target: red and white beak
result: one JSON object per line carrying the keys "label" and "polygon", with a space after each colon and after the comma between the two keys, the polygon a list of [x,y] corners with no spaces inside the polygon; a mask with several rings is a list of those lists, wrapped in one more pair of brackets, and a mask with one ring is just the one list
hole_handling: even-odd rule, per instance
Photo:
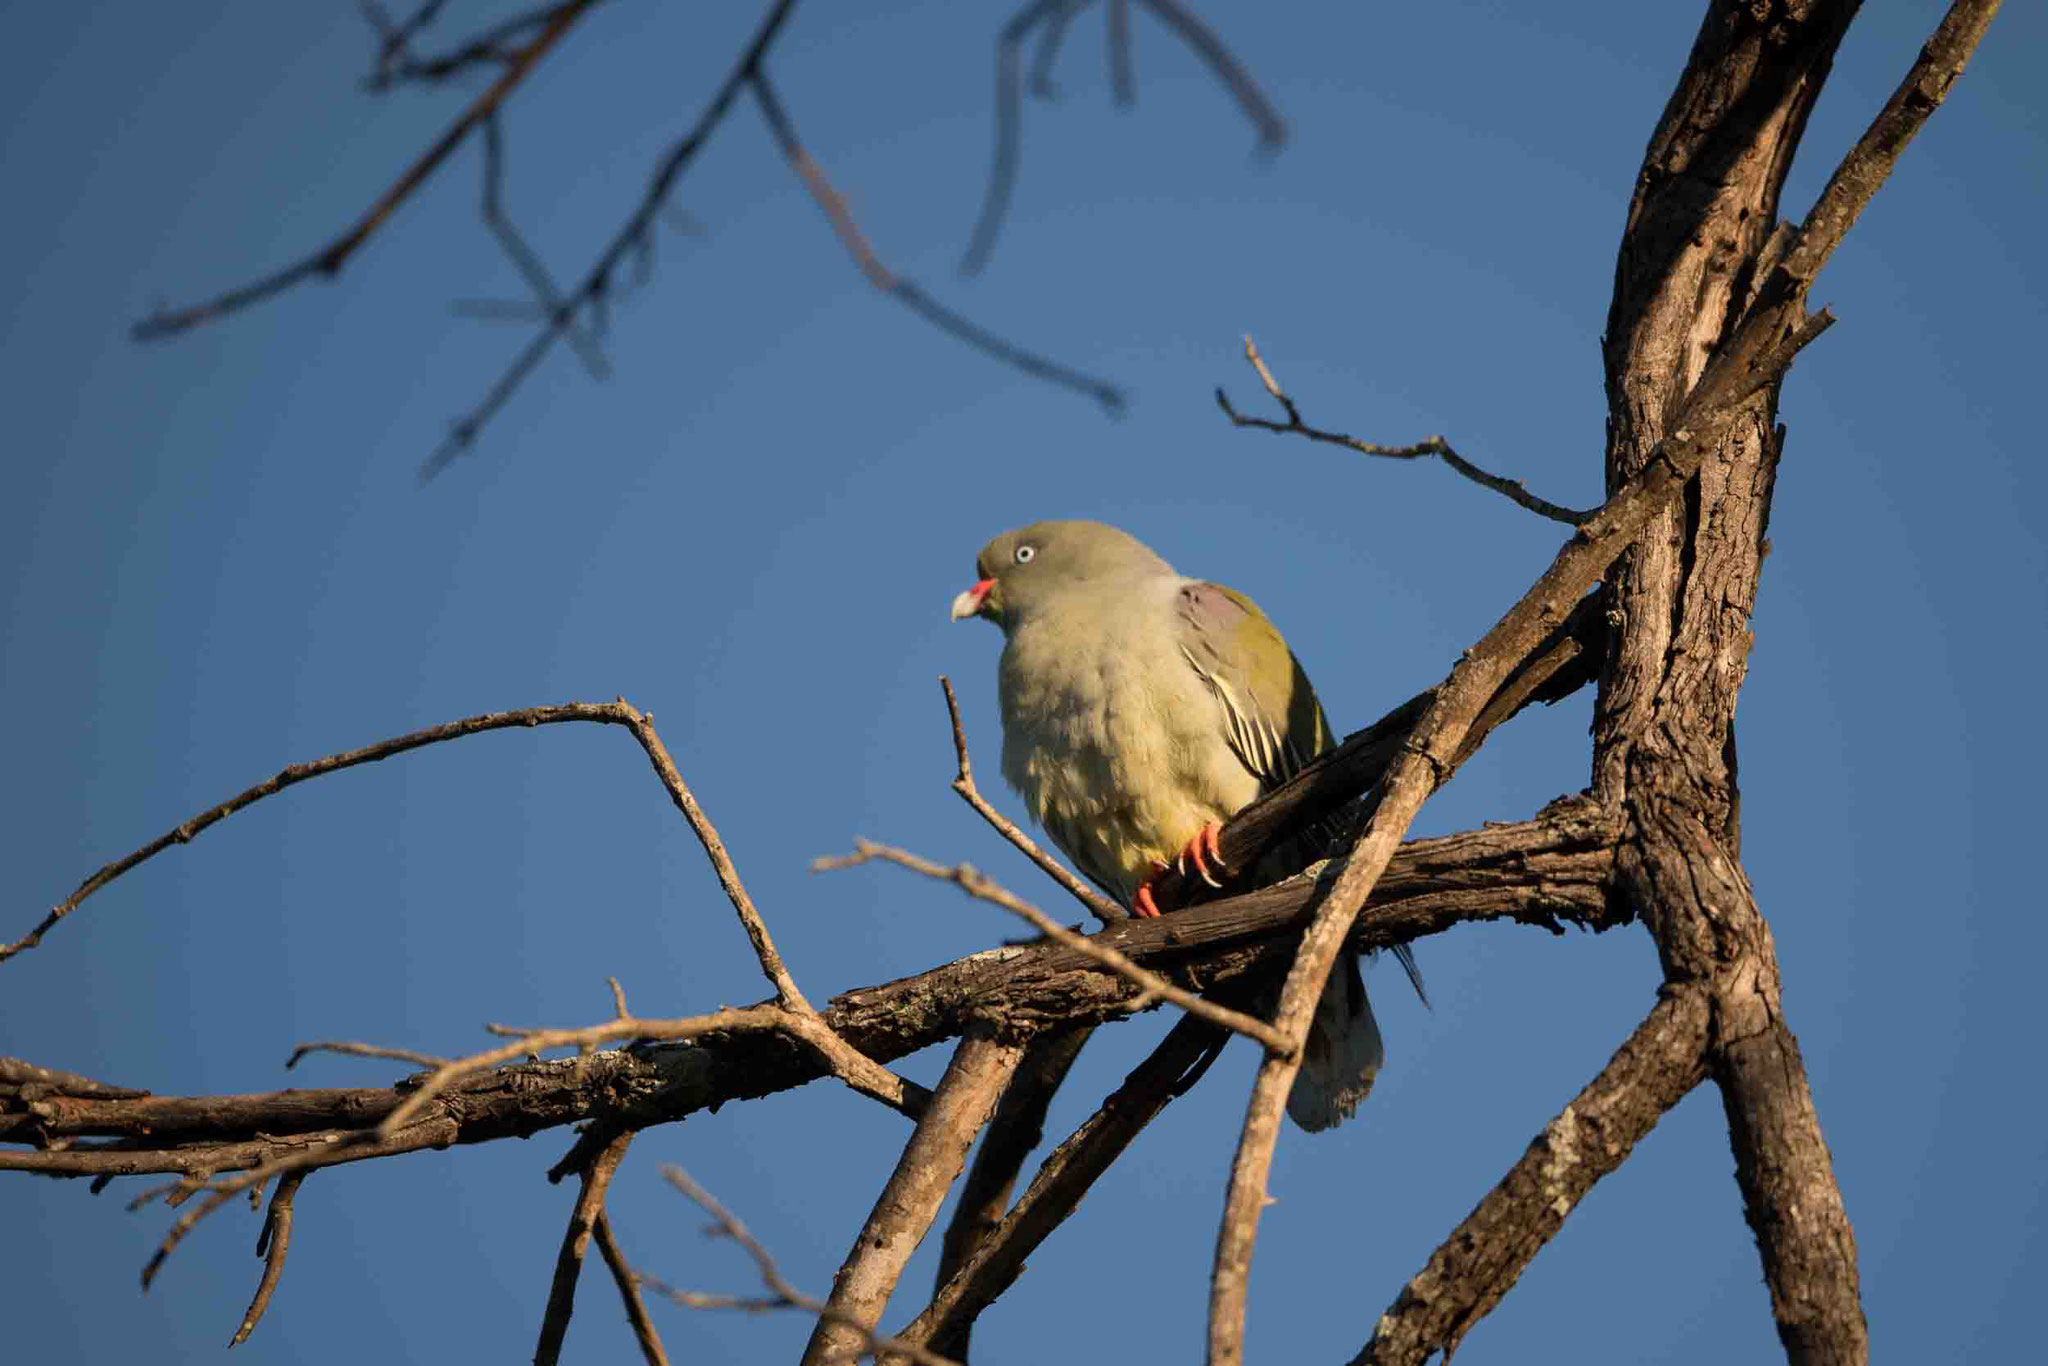
{"label": "red and white beak", "polygon": [[995,582],[994,578],[984,578],[956,596],[951,605],[951,619],[955,621],[977,615],[981,612],[984,603]]}

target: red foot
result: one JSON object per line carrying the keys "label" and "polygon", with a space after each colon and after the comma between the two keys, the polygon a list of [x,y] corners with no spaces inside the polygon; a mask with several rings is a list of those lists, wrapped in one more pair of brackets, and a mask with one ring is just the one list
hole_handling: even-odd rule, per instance
{"label": "red foot", "polygon": [[1142,918],[1158,918],[1161,913],[1156,905],[1151,888],[1151,883],[1159,875],[1156,873],[1140,884],[1133,898],[1133,910],[1135,915]]}
{"label": "red foot", "polygon": [[1211,874],[1208,863],[1213,862],[1219,871],[1229,871],[1221,856],[1218,838],[1222,822],[1212,820],[1190,841],[1176,862],[1175,867],[1184,873],[1190,861],[1202,880],[1213,888],[1220,888],[1222,884]]}
{"label": "red foot", "polygon": [[1222,823],[1212,820],[1195,835],[1172,865],[1155,861],[1155,871],[1140,884],[1133,897],[1133,913],[1142,918],[1157,918],[1160,914],[1152,889],[1154,882],[1171,868],[1185,874],[1190,863],[1203,881],[1213,888],[1220,888],[1222,884],[1211,874],[1211,864],[1218,871],[1228,871],[1228,866],[1221,856],[1218,838]]}

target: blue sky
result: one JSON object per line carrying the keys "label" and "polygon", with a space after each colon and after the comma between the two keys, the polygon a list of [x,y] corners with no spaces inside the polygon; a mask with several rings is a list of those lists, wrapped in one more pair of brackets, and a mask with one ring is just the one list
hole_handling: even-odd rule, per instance
{"label": "blue sky", "polygon": [[[342,275],[167,344],[134,346],[128,323],[293,259],[352,221],[473,90],[361,95],[371,40],[350,4],[18,7],[0,60],[0,257],[12,496],[0,500],[8,939],[94,868],[282,765],[481,710],[621,695],[652,711],[812,998],[918,971],[1018,932],[1001,914],[887,868],[810,876],[808,861],[865,835],[979,865],[1064,915],[1059,896],[956,801],[936,674],[956,678],[977,752],[993,759],[995,632],[945,618],[987,536],[1039,516],[1092,516],[1128,527],[1181,567],[1251,592],[1287,633],[1343,732],[1436,680],[1551,558],[1559,530],[1431,466],[1380,463],[1227,427],[1209,390],[1257,402],[1238,341],[1249,330],[1312,420],[1392,443],[1443,431],[1470,457],[1566,504],[1598,501],[1603,405],[1597,347],[1628,190],[1698,21],[1692,6],[1201,6],[1288,118],[1292,143],[1274,160],[1184,47],[1141,17],[1136,109],[1111,110],[1099,11],[1078,21],[1059,71],[1061,99],[1027,109],[1022,180],[990,269],[957,278],[991,144],[991,45],[1001,8],[803,6],[771,61],[798,126],[887,262],[981,324],[1130,390],[1123,419],[990,363],[868,290],[747,105],[737,109],[677,196],[702,235],[663,231],[652,281],[615,311],[608,383],[554,356],[460,463],[422,489],[414,471],[525,339],[519,328],[451,317],[451,300],[518,297],[518,278],[475,218],[479,158],[466,148]],[[1896,1360],[2011,1355],[2031,1347],[2048,1250],[2048,1127],[2033,1083],[2043,902],[2035,867],[2048,485],[2034,412],[2048,287],[2043,16],[2015,5],[1818,284],[1842,322],[1799,361],[1741,726],[1746,862],[1777,939],[1786,992],[1858,1237],[1874,1341]],[[594,1023],[615,973],[640,1014],[688,1014],[764,990],[698,849],[623,734],[560,728],[477,737],[295,788],[129,876],[0,975],[0,1051],[171,1095],[387,1082],[392,1065],[331,1058],[280,1071],[293,1043],[341,1036],[449,1054],[483,1046],[482,1022]],[[1330,1135],[1282,1137],[1251,1290],[1250,1349],[1258,1360],[1348,1358],[1403,1282],[1651,1005],[1658,974],[1649,939],[1479,927],[1420,944],[1434,1011],[1376,968],[1389,1065],[1360,1119]],[[529,1355],[571,1192],[542,1180],[568,1135],[318,1172],[305,1185],[285,1283],[240,1360],[314,1363]],[[1777,1351],[1715,1095],[1697,1092],[1591,1195],[1459,1357],[1504,1362],[1559,1340],[1598,1360],[1708,1362]],[[976,1334],[977,1362],[1196,1356],[1222,1183],[1254,1060],[1242,1044],[1143,1137]],[[759,9],[617,2],[570,35],[508,109],[508,208],[561,279],[579,275],[742,45]],[[747,1219],[796,1283],[823,1292],[905,1135],[898,1116],[822,1085],[644,1134],[615,1186],[614,1221],[636,1264],[679,1286],[751,1290],[751,1267],[659,1182],[657,1162],[679,1162]],[[216,1360],[256,1283],[255,1216],[230,1209],[189,1238],[146,1297],[134,1279],[170,1216],[20,1176],[0,1184],[13,1258],[0,1306],[22,1360]],[[1507,727],[1421,816],[1419,834],[1523,817],[1587,780],[1586,695]],[[1940,7],[1872,4],[1844,46],[1785,198],[1796,217],[1911,60]],[[808,1323],[655,1309],[677,1361],[792,1360]],[[1170,1023],[1158,1012],[1099,1033],[1048,1125],[1071,1130]],[[590,1278],[564,1360],[632,1359],[608,1286]],[[925,1249],[886,1324],[921,1306],[936,1259]],[[902,1065],[934,1081],[941,1050]]]}

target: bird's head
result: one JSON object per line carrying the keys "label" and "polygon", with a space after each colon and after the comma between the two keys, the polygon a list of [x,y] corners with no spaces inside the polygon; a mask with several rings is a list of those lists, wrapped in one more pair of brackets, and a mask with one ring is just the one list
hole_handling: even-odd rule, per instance
{"label": "bird's head", "polygon": [[951,618],[984,617],[1007,631],[1029,615],[1076,588],[1113,589],[1116,580],[1172,573],[1171,567],[1141,542],[1117,528],[1093,521],[1043,521],[997,536],[982,549],[975,562],[976,583],[953,598]]}

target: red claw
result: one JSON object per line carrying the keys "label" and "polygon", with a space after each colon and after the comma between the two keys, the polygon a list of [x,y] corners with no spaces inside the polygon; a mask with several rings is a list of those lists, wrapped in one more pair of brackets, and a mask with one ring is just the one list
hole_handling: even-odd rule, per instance
{"label": "red claw", "polygon": [[1151,888],[1151,883],[1159,875],[1155,873],[1140,884],[1133,898],[1133,913],[1141,918],[1158,918],[1161,913],[1157,907]]}
{"label": "red claw", "polygon": [[1176,868],[1185,873],[1187,865],[1191,862],[1199,876],[1212,888],[1220,888],[1222,884],[1211,874],[1209,865],[1212,861],[1217,870],[1228,872],[1228,867],[1220,854],[1219,839],[1221,822],[1212,820],[1191,839],[1176,862]]}
{"label": "red claw", "polygon": [[1157,918],[1160,914],[1153,891],[1153,884],[1171,868],[1185,875],[1190,862],[1204,882],[1214,889],[1222,886],[1210,869],[1227,872],[1229,867],[1221,855],[1219,843],[1220,821],[1211,821],[1193,837],[1172,865],[1155,861],[1155,871],[1140,884],[1133,896],[1133,913],[1142,918]]}

